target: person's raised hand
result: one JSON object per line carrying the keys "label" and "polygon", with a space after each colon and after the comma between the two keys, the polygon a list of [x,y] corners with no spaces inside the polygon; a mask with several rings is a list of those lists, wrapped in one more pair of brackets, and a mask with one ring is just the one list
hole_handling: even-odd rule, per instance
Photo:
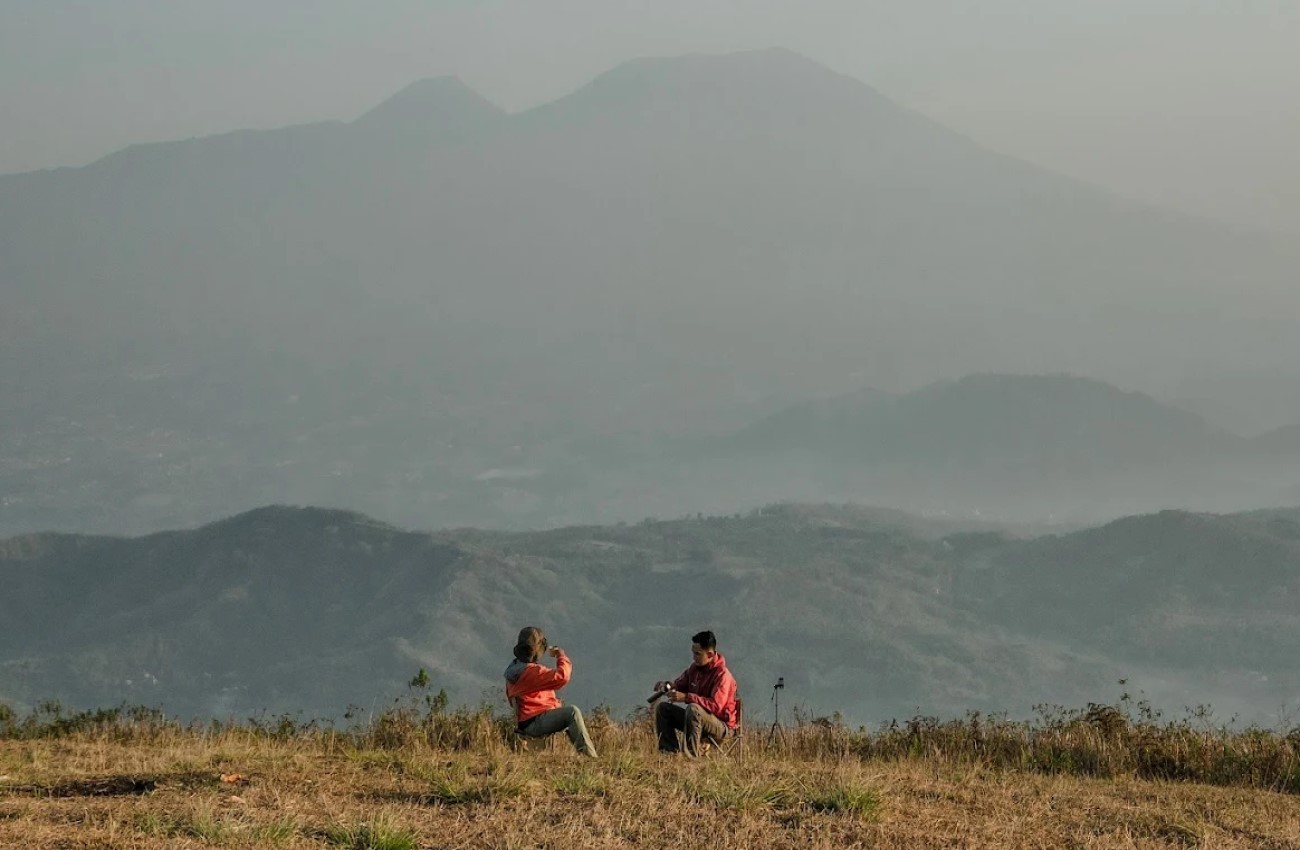
{"label": "person's raised hand", "polygon": [[554,658],[558,658],[564,651],[558,646],[550,646],[547,650],[547,654]]}

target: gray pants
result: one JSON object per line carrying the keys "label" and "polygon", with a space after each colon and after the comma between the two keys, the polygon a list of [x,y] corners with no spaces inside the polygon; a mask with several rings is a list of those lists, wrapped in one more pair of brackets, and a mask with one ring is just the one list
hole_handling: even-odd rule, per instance
{"label": "gray pants", "polygon": [[576,706],[567,705],[538,714],[519,726],[520,735],[531,738],[543,738],[564,731],[579,753],[594,758],[597,754],[590,738],[581,712]]}
{"label": "gray pants", "polygon": [[655,718],[658,747],[661,752],[675,752],[679,751],[678,731],[682,732],[686,754],[692,756],[698,755],[702,736],[720,743],[728,733],[728,728],[722,721],[696,704],[675,704],[662,701],[656,705]]}

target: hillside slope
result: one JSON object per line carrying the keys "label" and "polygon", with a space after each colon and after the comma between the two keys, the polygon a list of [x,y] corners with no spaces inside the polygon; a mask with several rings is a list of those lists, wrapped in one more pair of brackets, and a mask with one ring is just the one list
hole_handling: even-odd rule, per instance
{"label": "hillside slope", "polygon": [[1299,688],[1294,597],[1300,580],[1300,526],[1285,514],[1208,516],[1172,513],[1132,518],[1087,531],[1024,540],[989,528],[965,530],[882,512],[786,505],[749,514],[517,534],[465,530],[431,535],[401,531],[354,515],[311,509],[262,509],[202,528],[133,539],[15,538],[0,546],[0,578],[9,590],[0,601],[8,639],[0,659],[0,698],[27,704],[52,696],[78,705],[144,701],[187,715],[303,710],[328,716],[393,695],[419,666],[458,701],[499,700],[500,676],[518,627],[537,624],[574,656],[577,671],[569,696],[581,705],[610,704],[621,712],[641,703],[647,684],[686,667],[691,633],[712,627],[752,706],[762,706],[777,675],[785,676],[790,703],[863,720],[977,709],[1022,712],[1045,700],[1076,704],[1114,698],[1117,679],[1126,678],[1166,706],[1210,702],[1221,710],[1256,718],[1293,699]]}

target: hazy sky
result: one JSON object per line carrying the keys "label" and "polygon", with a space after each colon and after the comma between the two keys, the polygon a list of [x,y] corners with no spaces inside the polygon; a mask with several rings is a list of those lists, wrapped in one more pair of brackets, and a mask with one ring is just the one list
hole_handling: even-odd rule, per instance
{"label": "hazy sky", "polygon": [[0,173],[86,163],[131,143],[355,116],[416,78],[453,73],[500,105],[515,110],[561,96],[602,71],[632,57],[784,46],[808,55],[1001,150],[1142,198],[1255,226],[1300,232],[1300,0],[669,0],[389,0],[379,3],[307,0],[0,0]]}

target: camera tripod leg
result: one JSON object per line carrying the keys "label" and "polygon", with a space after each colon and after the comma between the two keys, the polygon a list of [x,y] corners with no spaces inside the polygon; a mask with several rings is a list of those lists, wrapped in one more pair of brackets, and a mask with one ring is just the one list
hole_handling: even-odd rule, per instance
{"label": "camera tripod leg", "polygon": [[780,723],[779,710],[779,693],[784,687],[784,677],[778,677],[778,681],[773,687],[773,692],[772,699],[774,706],[774,717],[772,725],[769,730],[768,741],[769,745],[779,738],[782,744],[785,744],[784,730]]}

